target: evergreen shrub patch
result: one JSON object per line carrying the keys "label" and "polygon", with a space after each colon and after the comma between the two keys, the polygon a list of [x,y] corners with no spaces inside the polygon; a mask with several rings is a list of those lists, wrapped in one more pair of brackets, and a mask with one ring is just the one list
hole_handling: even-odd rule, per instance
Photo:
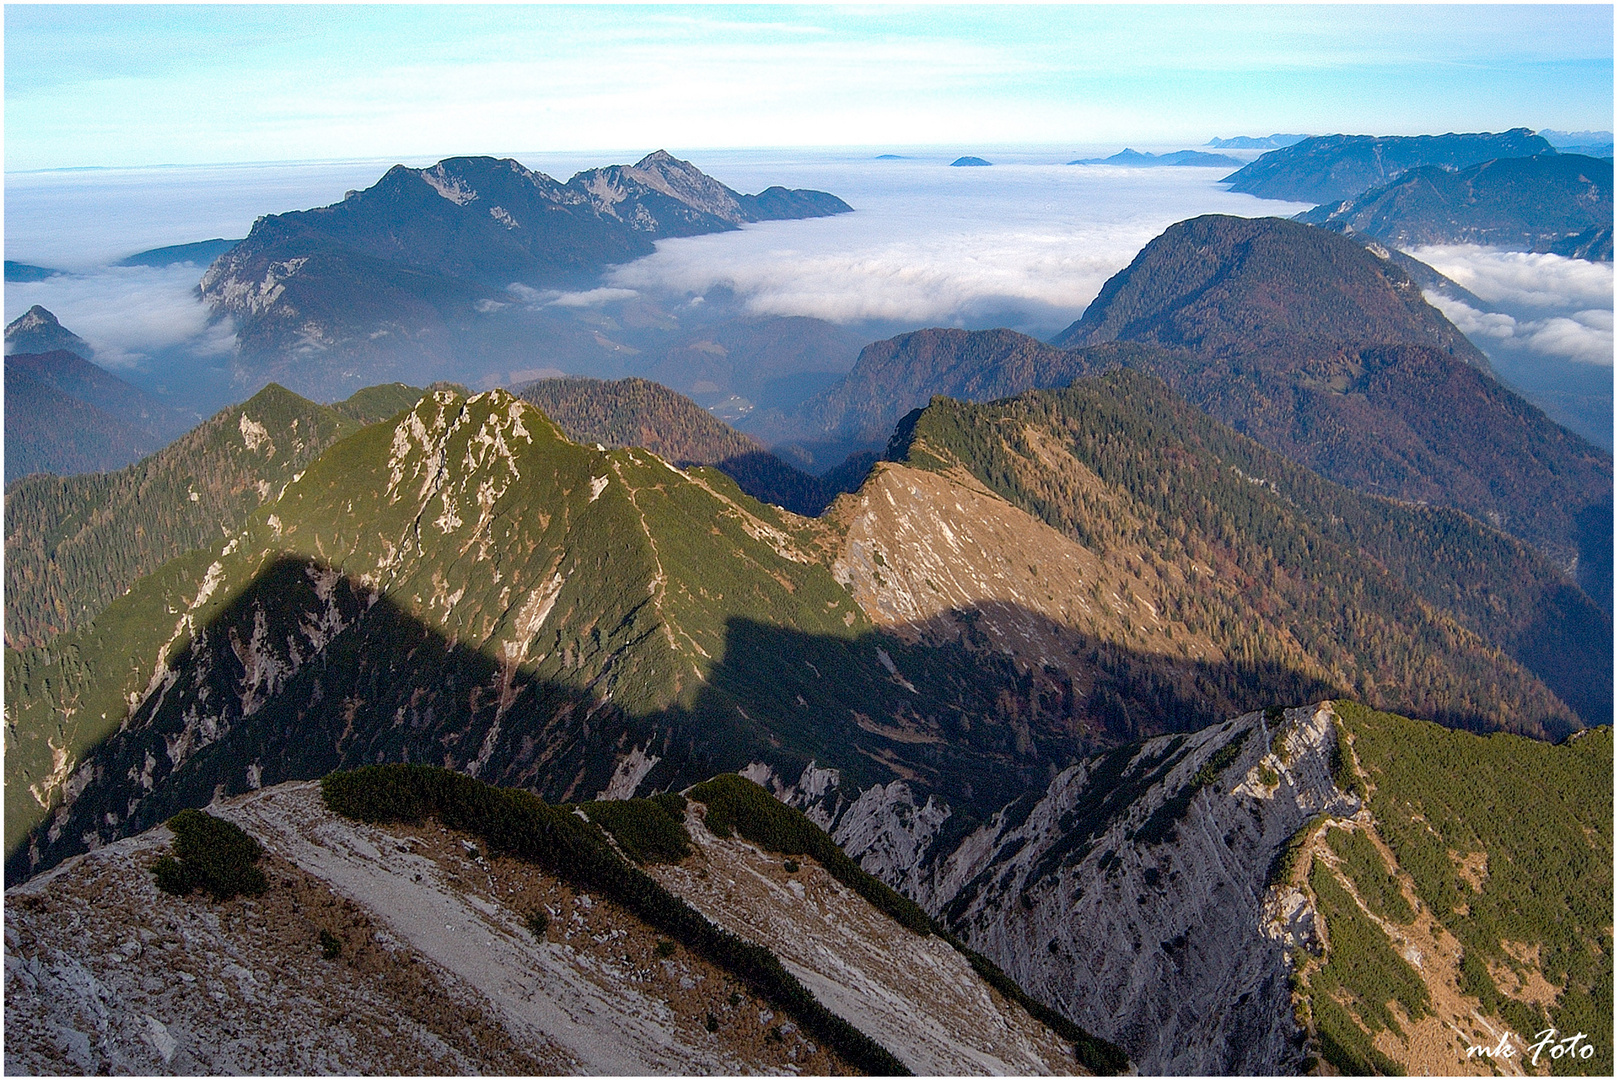
{"label": "evergreen shrub patch", "polygon": [[152,868],[158,888],[173,895],[184,896],[199,888],[209,893],[215,900],[224,901],[239,894],[258,895],[265,891],[268,881],[255,864],[264,853],[260,843],[234,824],[195,809],[187,809],[172,817],[167,824],[174,837],[173,854],[162,856]]}

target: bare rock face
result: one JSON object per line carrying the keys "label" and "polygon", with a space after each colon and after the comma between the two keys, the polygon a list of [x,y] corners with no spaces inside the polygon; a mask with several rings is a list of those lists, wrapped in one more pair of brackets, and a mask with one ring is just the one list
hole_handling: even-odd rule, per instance
{"label": "bare rock face", "polygon": [[698,803],[688,807],[687,826],[701,854],[680,864],[652,869],[659,881],[726,930],[768,946],[815,996],[838,1014],[848,1017],[919,1075],[1060,1075],[1074,1071],[1072,1048],[977,977],[966,958],[937,936],[921,936],[880,913],[807,856],[795,870],[787,870],[783,859],[741,839],[715,838],[698,817]]}
{"label": "bare rock face", "polygon": [[1285,943],[1270,936],[1267,879],[1279,851],[1318,812],[1351,813],[1353,799],[1336,790],[1327,765],[1334,736],[1329,709],[1290,710],[1274,732],[1261,712],[1191,735],[1156,739],[1100,757],[1062,773],[1020,823],[1007,811],[937,865],[930,902],[1026,987],[1082,1024],[1125,1047],[1144,1073],[1279,1073],[1297,1070],[1304,1038],[1292,1014]]}
{"label": "bare rock face", "polygon": [[1316,920],[1305,894],[1269,881],[1290,840],[1318,814],[1352,816],[1360,800],[1337,789],[1329,767],[1336,736],[1329,704],[1314,707],[1253,713],[1195,733],[1160,737],[1092,757],[1058,774],[1042,794],[1016,801],[964,836],[947,828],[950,811],[932,794],[922,802],[902,780],[851,796],[815,769],[794,784],[766,777],[779,797],[806,808],[861,865],[917,901],[1001,967],[1031,994],[1089,1030],[1122,1046],[1143,1074],[1289,1073],[1300,1070],[1307,1041],[1291,1004],[1289,951],[1317,948]]}

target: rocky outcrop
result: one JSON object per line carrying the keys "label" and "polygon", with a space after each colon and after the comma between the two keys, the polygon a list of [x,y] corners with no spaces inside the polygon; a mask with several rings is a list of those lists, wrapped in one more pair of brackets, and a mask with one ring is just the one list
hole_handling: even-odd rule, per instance
{"label": "rocky outcrop", "polygon": [[37,304],[5,326],[5,354],[42,354],[60,350],[70,352],[84,359],[92,358],[95,350],[84,339],[62,326],[52,312]]}
{"label": "rocky outcrop", "polygon": [[789,971],[834,1011],[852,1020],[919,1075],[1021,1075],[1068,1074],[1075,1069],[1072,1048],[978,977],[965,957],[935,935],[920,936],[877,911],[806,855],[796,869],[787,869],[785,860],[742,839],[717,838],[705,828],[696,803],[689,804],[686,822],[700,854],[679,864],[652,868],[656,879],[724,929],[772,949]]}
{"label": "rocky outcrop", "polygon": [[1001,967],[1030,993],[1083,1027],[1122,1046],[1143,1074],[1295,1073],[1307,1055],[1307,1037],[1292,1007],[1288,951],[1313,946],[1313,914],[1306,894],[1270,884],[1273,867],[1296,833],[1319,814],[1350,816],[1360,810],[1359,799],[1336,788],[1329,766],[1336,736],[1331,707],[1321,706],[1253,713],[1192,734],[1159,737],[1092,757],[1058,774],[1042,793],[1019,800],[967,834],[948,827],[949,810],[929,795],[923,804],[904,782],[844,794],[820,772],[788,785],[772,777],[776,794],[829,822],[833,837],[866,868],[913,898]]}

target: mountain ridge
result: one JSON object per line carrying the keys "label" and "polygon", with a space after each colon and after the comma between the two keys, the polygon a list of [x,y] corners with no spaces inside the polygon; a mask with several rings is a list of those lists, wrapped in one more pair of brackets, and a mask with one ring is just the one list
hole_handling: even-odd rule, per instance
{"label": "mountain ridge", "polygon": [[[1550,421],[1539,410],[1487,375],[1486,361],[1451,323],[1427,303],[1405,271],[1350,240],[1327,230],[1278,219],[1238,219],[1213,215],[1172,226],[1106,285],[1084,316],[1055,339],[1059,345],[1089,348],[1074,355],[1106,363],[1095,347],[1114,341],[1158,346],[1161,351],[1118,354],[1117,361],[1151,371],[1209,414],[1347,485],[1402,499],[1455,506],[1534,543],[1569,570],[1601,545],[1578,524],[1578,514],[1611,498],[1610,456]],[[1447,419],[1458,406],[1466,411],[1462,425]]]}
{"label": "mountain ridge", "polygon": [[1393,180],[1400,173],[1423,164],[1459,169],[1492,159],[1556,153],[1551,143],[1524,127],[1498,133],[1455,133],[1413,136],[1327,135],[1310,137],[1266,153],[1223,179],[1233,191],[1269,198],[1321,204],[1338,202]]}
{"label": "mountain ridge", "polygon": [[7,489],[5,511],[6,645],[40,645],[55,635],[82,627],[142,578],[183,553],[211,545],[242,526],[246,518],[322,450],[360,426],[357,418],[304,399],[272,383],[246,402],[221,411],[172,444],[116,472],[65,477],[30,476]]}
{"label": "mountain ridge", "polygon": [[1609,250],[1604,260],[1598,259],[1601,229],[1608,249],[1612,217],[1612,162],[1573,154],[1558,154],[1527,158],[1494,159],[1454,171],[1431,165],[1409,169],[1387,185],[1377,187],[1345,201],[1320,206],[1299,216],[1297,220],[1339,230],[1367,234],[1399,247],[1439,244],[1474,244],[1529,251],[1581,251],[1591,261],[1610,261]]}
{"label": "mountain ridge", "polygon": [[217,314],[235,319],[240,343],[237,366],[281,379],[325,379],[313,361],[333,354],[366,368],[369,382],[392,377],[430,381],[453,357],[455,343],[475,328],[477,317],[509,302],[505,287],[566,288],[589,284],[605,267],[651,253],[655,239],[732,230],[747,222],[851,212],[846,203],[826,193],[773,188],[745,197],[661,150],[634,164],[581,171],[565,184],[507,158],[449,158],[423,170],[394,165],[373,185],[329,206],[261,217],[246,238],[213,261],[201,279],[201,295]]}
{"label": "mountain ridge", "polygon": [[[93,971],[103,988],[106,1037],[72,1058],[82,1066],[109,1057],[132,1064],[273,1070],[292,1062],[344,1062],[363,1070],[385,1060],[406,1071],[430,1067],[434,1034],[460,1068],[555,1073],[589,1068],[649,1072],[674,1060],[698,1070],[743,1071],[805,1067],[823,1073],[846,1072],[859,1060],[805,1031],[806,1019],[752,984],[748,973],[671,942],[623,897],[493,846],[481,820],[364,823],[334,813],[314,783],[266,788],[209,808],[261,845],[273,888],[259,898],[209,903],[160,893],[143,863],[167,846],[167,828],[119,842],[18,889],[8,907],[8,1060],[48,1061],[51,1048],[39,1033],[71,1026],[71,1007],[39,1015],[39,1002],[76,1003],[83,987],[58,977],[53,959]],[[725,919],[719,893],[743,889],[767,924],[737,929],[746,941],[783,926],[813,940],[818,915],[857,935],[864,948],[829,972],[819,951],[787,957],[785,970],[815,984],[842,975],[841,994],[814,994],[895,1049],[887,1067],[930,1073],[975,1070],[1043,1073],[1072,1068],[1070,1050],[1008,1002],[992,999],[964,962],[892,921],[835,881],[808,855],[791,875],[758,849],[708,833],[693,805],[685,820],[702,873],[672,890],[694,908]],[[119,911],[119,924],[91,932],[153,938],[145,963],[156,953],[193,978],[154,991],[118,967],[116,948],[83,948],[84,934],[51,941],[56,913],[75,910],[99,886],[102,907]],[[283,1037],[289,998],[315,1010],[323,1037],[313,1043]],[[276,1032],[274,1047],[205,1038],[208,1030],[239,1025]],[[224,980],[222,1001],[188,989],[198,975]],[[950,1030],[927,1014],[926,1005],[941,1005],[965,1030]],[[220,948],[252,979],[237,993]],[[980,1026],[1005,1036],[994,1045],[968,1032]],[[317,929],[340,947],[322,960]],[[365,1029],[386,1024],[399,1035],[379,1038]],[[524,987],[523,993],[504,992],[505,979]],[[278,933],[265,943],[263,919]],[[786,884],[808,889],[801,901]]]}

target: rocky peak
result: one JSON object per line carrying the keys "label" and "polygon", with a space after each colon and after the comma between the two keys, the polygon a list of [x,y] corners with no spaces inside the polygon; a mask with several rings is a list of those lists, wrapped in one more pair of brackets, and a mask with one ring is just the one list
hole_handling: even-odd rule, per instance
{"label": "rocky peak", "polygon": [[[641,231],[687,234],[693,225],[701,223],[700,231],[734,226],[751,219],[743,209],[736,193],[690,164],[659,149],[631,166],[611,166],[578,173],[567,186],[588,192],[597,209]],[[672,200],[673,206],[657,204],[662,200]]]}
{"label": "rocky peak", "polygon": [[60,325],[54,314],[40,305],[36,304],[32,306],[21,316],[6,327],[6,334],[8,338],[14,334],[45,327],[56,327]]}
{"label": "rocky peak", "polygon": [[5,350],[7,354],[37,354],[60,350],[68,351],[87,359],[93,357],[94,351],[85,340],[63,327],[52,312],[37,303],[5,327]]}

